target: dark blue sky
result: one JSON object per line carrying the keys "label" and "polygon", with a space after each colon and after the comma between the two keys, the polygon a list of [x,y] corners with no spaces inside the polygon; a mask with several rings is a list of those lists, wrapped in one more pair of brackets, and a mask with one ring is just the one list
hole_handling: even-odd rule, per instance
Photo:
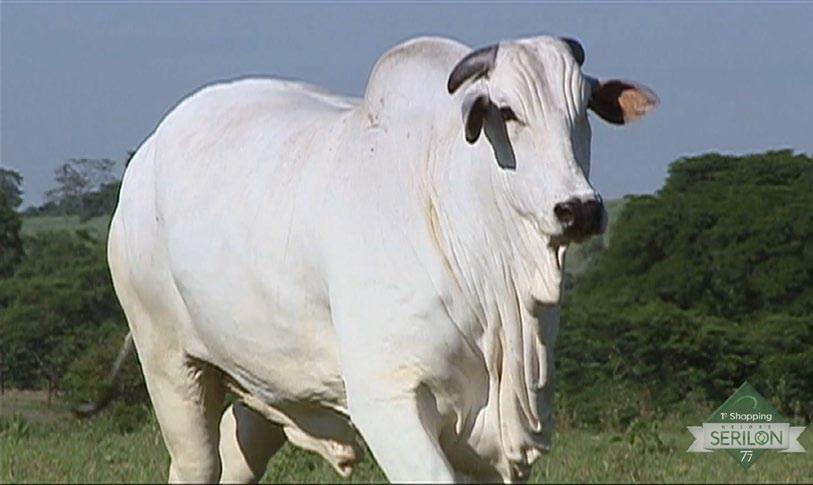
{"label": "dark blue sky", "polygon": [[620,77],[643,82],[659,94],[662,104],[650,117],[628,128],[609,127],[594,118],[593,182],[607,198],[655,191],[661,186],[669,163],[679,157],[710,151],[741,153],[780,147],[813,153],[813,4],[727,3],[705,4],[582,3],[574,4],[472,4],[448,3],[440,5],[347,3],[273,4],[152,3],[14,4],[0,4],[2,29],[0,163],[25,175],[26,203],[40,203],[43,191],[51,186],[53,168],[69,157],[109,157],[122,161],[127,150],[136,148],[173,104],[201,86],[219,80],[252,75],[273,75],[302,79],[344,94],[360,95],[374,61],[393,44],[418,35],[435,34],[449,36],[475,46],[538,33],[566,35],[580,39],[588,53],[585,70],[598,77]]}

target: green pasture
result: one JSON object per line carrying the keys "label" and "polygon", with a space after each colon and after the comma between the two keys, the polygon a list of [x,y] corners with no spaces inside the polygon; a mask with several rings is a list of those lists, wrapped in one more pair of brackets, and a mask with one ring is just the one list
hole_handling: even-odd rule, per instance
{"label": "green pasture", "polygon": [[[809,483],[813,477],[813,460],[809,454],[790,454],[768,453],[745,472],[727,453],[691,454],[685,452],[693,439],[684,426],[698,424],[710,410],[699,407],[694,416],[680,418],[673,416],[659,422],[630,426],[626,432],[605,432],[576,428],[562,422],[556,434],[553,451],[539,460],[533,470],[531,482],[768,482]],[[165,482],[169,461],[156,421],[152,417],[135,432],[124,434],[116,432],[108,414],[84,422],[75,418],[58,402],[48,408],[41,392],[8,391],[2,397],[2,430],[0,436],[0,482]],[[368,454],[349,480],[342,479],[317,455],[287,445],[272,459],[263,483],[380,482],[385,478]],[[813,435],[807,430],[799,440],[808,450],[813,449]]]}

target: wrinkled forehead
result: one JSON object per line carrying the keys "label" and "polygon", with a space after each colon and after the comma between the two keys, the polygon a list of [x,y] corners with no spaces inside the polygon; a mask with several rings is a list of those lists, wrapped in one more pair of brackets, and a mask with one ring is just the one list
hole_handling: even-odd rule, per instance
{"label": "wrinkled forehead", "polygon": [[495,80],[502,88],[510,90],[523,97],[523,102],[538,102],[559,107],[574,117],[584,113],[589,99],[590,87],[588,82],[582,74],[581,67],[576,60],[568,44],[559,38],[547,36],[533,38],[501,43],[495,62]]}

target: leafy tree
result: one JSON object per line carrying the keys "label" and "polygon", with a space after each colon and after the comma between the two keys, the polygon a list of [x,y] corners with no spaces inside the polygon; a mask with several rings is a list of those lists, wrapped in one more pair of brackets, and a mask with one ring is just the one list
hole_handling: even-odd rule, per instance
{"label": "leafy tree", "polygon": [[61,379],[70,364],[90,346],[102,339],[114,329],[123,327],[123,317],[113,291],[106,263],[104,245],[83,231],[73,233],[64,231],[43,233],[26,240],[26,255],[11,278],[0,281],[0,301],[6,302],[0,317],[0,348],[5,358],[7,379],[11,385],[24,388],[37,387],[44,377],[52,394],[59,389]]}
{"label": "leafy tree", "polygon": [[0,197],[5,196],[7,204],[13,209],[18,208],[22,202],[22,196],[23,192],[21,188],[23,177],[16,171],[0,167]]}
{"label": "leafy tree", "polygon": [[[20,236],[21,220],[15,209],[22,203],[22,191],[21,186],[23,178],[18,172],[0,167],[0,278],[8,277],[23,255],[23,244]],[[3,302],[0,298],[0,309],[3,309]]]}
{"label": "leafy tree", "polygon": [[[14,269],[21,259],[23,254],[23,245],[20,234],[21,226],[21,221],[19,216],[15,211],[8,197],[5,193],[0,193],[0,278],[5,278],[11,275]],[[0,297],[0,309],[4,307],[3,299]]]}
{"label": "leafy tree", "polygon": [[[116,400],[112,405],[113,421],[121,432],[131,432],[144,422],[147,414],[145,406],[149,399],[143,377],[133,351],[127,352],[122,346],[127,329],[123,326],[116,326],[102,338],[95,342],[70,365],[63,381],[63,387],[68,401],[75,409],[84,407],[89,403],[103,408],[110,398]],[[121,370],[112,375],[118,360],[123,358]]]}
{"label": "leafy tree", "polygon": [[80,222],[83,222],[93,217],[112,214],[118,201],[118,197],[121,183],[117,181],[103,185],[96,191],[91,192],[83,196],[82,208],[80,214]]}
{"label": "leafy tree", "polygon": [[88,196],[94,193],[109,190],[115,179],[113,172],[116,162],[109,159],[101,159],[73,158],[59,166],[54,172],[56,187],[46,192],[46,197],[50,206],[57,207],[64,214],[77,214],[84,218],[94,215],[88,208]]}
{"label": "leafy tree", "polygon": [[[810,419],[813,410],[799,404],[813,402],[813,381],[810,371],[813,343],[813,220],[813,159],[786,150],[741,157],[710,154],[674,162],[664,188],[655,195],[630,198],[613,230],[611,242],[592,267],[578,277],[565,309],[559,348],[562,393],[571,393],[573,406],[580,406],[582,393],[619,386],[639,395],[654,408],[666,410],[677,405],[689,394],[720,403],[746,378],[780,400],[780,410]],[[597,410],[580,410],[594,423],[608,419]]]}

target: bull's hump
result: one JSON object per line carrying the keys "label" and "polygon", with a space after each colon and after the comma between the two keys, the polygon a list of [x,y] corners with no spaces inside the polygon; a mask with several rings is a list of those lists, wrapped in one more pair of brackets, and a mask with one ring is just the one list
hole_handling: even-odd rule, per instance
{"label": "bull's hump", "polygon": [[431,107],[439,100],[445,100],[449,98],[446,88],[446,80],[453,67],[471,48],[450,39],[435,37],[420,37],[400,44],[387,51],[376,63],[371,72],[361,107],[373,115],[405,105]]}

